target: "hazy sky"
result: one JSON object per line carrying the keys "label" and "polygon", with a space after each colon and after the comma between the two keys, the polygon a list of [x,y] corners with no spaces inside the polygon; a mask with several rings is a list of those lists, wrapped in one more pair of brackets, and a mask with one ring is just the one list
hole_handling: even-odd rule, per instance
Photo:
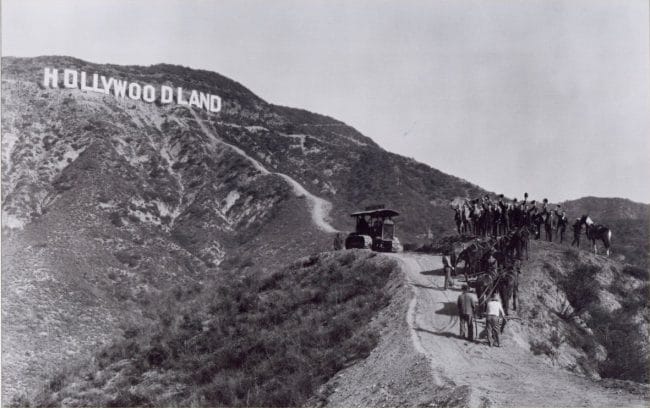
{"label": "hazy sky", "polygon": [[94,62],[144,65],[167,62],[216,71],[240,82],[269,102],[303,108],[335,117],[359,129],[388,150],[411,157],[493,191],[520,198],[526,190],[535,198],[548,197],[552,202],[588,195],[625,197],[650,204],[650,63],[649,4],[647,0],[396,1],[361,0],[231,1],[56,1],[2,0],[2,54],[15,56],[70,55]]}

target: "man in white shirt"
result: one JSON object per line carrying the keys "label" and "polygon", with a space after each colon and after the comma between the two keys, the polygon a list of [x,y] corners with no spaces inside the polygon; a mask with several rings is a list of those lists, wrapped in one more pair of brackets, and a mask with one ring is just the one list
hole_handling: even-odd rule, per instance
{"label": "man in white shirt", "polygon": [[500,347],[499,334],[499,318],[505,315],[501,304],[496,293],[492,295],[492,297],[487,304],[487,308],[486,327],[488,342],[491,348],[494,344],[496,347]]}

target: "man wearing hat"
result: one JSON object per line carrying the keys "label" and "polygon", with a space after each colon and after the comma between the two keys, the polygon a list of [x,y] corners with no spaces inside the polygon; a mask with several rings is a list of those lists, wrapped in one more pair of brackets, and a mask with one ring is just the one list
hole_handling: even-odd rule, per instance
{"label": "man wearing hat", "polygon": [[491,348],[494,344],[496,347],[500,347],[499,332],[499,318],[504,317],[505,319],[505,314],[503,310],[501,302],[500,302],[496,293],[494,293],[489,301],[488,300],[487,307],[486,327],[488,342]]}
{"label": "man wearing hat", "polygon": [[476,302],[473,296],[469,292],[468,286],[465,283],[462,287],[462,294],[458,296],[457,305],[460,321],[460,338],[466,338],[472,342],[474,338],[473,319],[474,311],[476,307]]}
{"label": "man wearing hat", "polygon": [[561,205],[558,204],[556,208],[555,212],[557,219],[557,226],[556,235],[559,235],[560,244],[564,241],[564,236],[568,222],[568,219],[566,215],[566,212],[561,209]]}

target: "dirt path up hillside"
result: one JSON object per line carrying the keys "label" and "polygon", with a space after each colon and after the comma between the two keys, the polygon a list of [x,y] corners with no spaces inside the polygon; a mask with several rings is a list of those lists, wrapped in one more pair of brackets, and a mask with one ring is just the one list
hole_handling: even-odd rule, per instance
{"label": "dirt path up hillside", "polygon": [[551,366],[531,353],[528,343],[518,336],[518,323],[510,320],[501,340],[501,348],[489,347],[484,336],[484,323],[480,321],[478,327],[480,337],[479,342],[467,342],[459,338],[459,321],[456,312],[456,300],[460,292],[458,282],[455,289],[443,290],[444,279],[440,257],[414,254],[390,255],[400,262],[408,282],[416,293],[410,305],[407,320],[415,348],[426,356],[431,366],[433,378],[440,384],[450,381],[458,385],[467,385],[471,387],[471,405],[511,406],[524,407],[601,407],[630,406],[647,407],[649,403],[638,396],[619,389],[605,388],[593,381]]}
{"label": "dirt path up hillside", "polygon": [[209,129],[195,111],[190,108],[190,110],[201,130],[208,136],[217,143],[230,148],[246,159],[259,171],[264,175],[273,174],[281,177],[290,184],[296,196],[304,196],[310,204],[310,209],[312,220],[317,228],[327,233],[340,232],[329,223],[329,212],[332,207],[330,202],[311,193],[297,181],[291,177],[285,174],[277,172],[271,172],[263,165],[240,148],[224,141],[216,135],[213,131]]}

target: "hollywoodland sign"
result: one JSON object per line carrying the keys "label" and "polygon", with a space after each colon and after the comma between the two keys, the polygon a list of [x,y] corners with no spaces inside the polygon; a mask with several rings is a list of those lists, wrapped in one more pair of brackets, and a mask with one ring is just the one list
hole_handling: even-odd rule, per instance
{"label": "hollywoodland sign", "polygon": [[[96,73],[89,75],[85,72],[68,69],[62,71],[63,88],[78,88],[82,90],[106,94],[112,94],[116,97],[123,98],[127,97],[133,100],[140,100],[150,103],[155,102],[158,96],[161,104],[176,103],[180,105],[193,106],[214,113],[221,111],[222,102],[219,96],[193,90],[185,91],[180,87],[174,87],[163,85],[158,88],[148,84],[143,85],[100,75]],[[43,87],[59,88],[59,70],[47,67],[44,68]]]}

